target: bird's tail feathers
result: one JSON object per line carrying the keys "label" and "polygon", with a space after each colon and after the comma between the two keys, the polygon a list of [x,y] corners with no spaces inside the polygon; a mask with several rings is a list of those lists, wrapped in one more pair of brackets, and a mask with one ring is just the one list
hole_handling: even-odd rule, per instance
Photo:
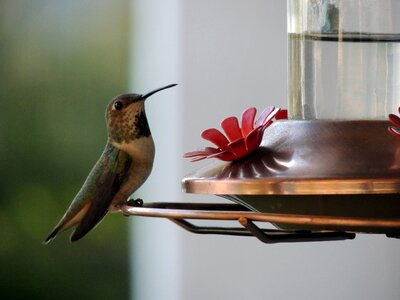
{"label": "bird's tail feathers", "polygon": [[107,214],[108,210],[104,210],[101,214],[96,214],[96,216],[91,216],[91,214],[90,209],[82,221],[75,229],[72,233],[70,237],[70,242],[74,242],[80,239],[85,236],[88,232],[95,228],[105,216]]}
{"label": "bird's tail feathers", "polygon": [[60,221],[49,235],[42,243],[44,245],[48,244],[51,241],[60,233],[68,229],[77,224],[81,220],[88,210],[89,206],[88,204],[84,206],[83,206],[78,213],[72,214],[70,210],[67,211]]}
{"label": "bird's tail feathers", "polygon": [[46,245],[56,237],[59,232],[61,228],[61,226],[56,226],[46,239],[41,243],[44,245]]}

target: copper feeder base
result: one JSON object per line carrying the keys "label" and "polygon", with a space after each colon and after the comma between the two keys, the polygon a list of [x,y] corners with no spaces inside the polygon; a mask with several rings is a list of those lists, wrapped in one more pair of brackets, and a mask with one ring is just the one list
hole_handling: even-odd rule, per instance
{"label": "copper feeder base", "polygon": [[[265,242],[337,240],[354,238],[354,233],[384,233],[391,237],[400,237],[400,140],[386,132],[390,122],[382,121],[300,121],[289,120],[274,122],[265,132],[262,145],[256,152],[240,160],[230,163],[216,162],[184,178],[182,182],[183,190],[188,193],[205,194],[213,194],[237,202],[229,205],[214,204],[168,203],[151,203],[143,205],[125,206],[123,210],[125,214],[168,218],[191,232],[243,235],[253,235]],[[198,228],[184,219],[237,220],[243,227],[239,228],[218,228],[212,227]],[[265,222],[273,224],[278,230],[263,230],[256,226],[253,222]]]}

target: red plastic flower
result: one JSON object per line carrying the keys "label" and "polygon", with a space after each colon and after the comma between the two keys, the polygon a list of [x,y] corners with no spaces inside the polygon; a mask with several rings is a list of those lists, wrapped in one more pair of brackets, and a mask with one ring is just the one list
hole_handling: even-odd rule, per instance
{"label": "red plastic flower", "polygon": [[217,129],[211,128],[206,130],[201,133],[201,137],[217,146],[217,148],[211,147],[207,147],[202,150],[194,151],[184,154],[184,158],[191,158],[191,162],[202,160],[208,158],[217,158],[224,161],[232,161],[243,157],[249,154],[258,148],[262,140],[264,130],[273,122],[272,119],[287,119],[287,110],[282,110],[273,106],[269,106],[260,115],[256,121],[254,122],[257,110],[253,107],[246,110],[242,113],[241,128],[237,118],[233,116],[227,118],[222,121],[221,126],[226,134],[226,136]]}
{"label": "red plastic flower", "polygon": [[[400,117],[397,116],[393,114],[389,114],[389,121],[395,126],[390,126],[388,127],[388,131],[392,134],[397,137],[400,137]],[[398,110],[400,114],[400,106],[398,109]]]}

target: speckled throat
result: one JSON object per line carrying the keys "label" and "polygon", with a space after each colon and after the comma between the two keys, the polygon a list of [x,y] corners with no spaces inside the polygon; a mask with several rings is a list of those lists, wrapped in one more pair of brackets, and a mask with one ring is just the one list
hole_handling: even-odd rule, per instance
{"label": "speckled throat", "polygon": [[147,119],[144,109],[141,109],[136,111],[130,111],[121,118],[117,118],[111,121],[109,135],[111,139],[118,143],[133,141],[142,137],[147,137],[151,136],[151,133]]}

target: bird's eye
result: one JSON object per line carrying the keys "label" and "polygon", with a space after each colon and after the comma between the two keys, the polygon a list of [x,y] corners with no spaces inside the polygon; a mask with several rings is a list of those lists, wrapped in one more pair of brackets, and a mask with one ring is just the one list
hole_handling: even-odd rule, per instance
{"label": "bird's eye", "polygon": [[123,106],[122,102],[118,101],[117,100],[114,104],[114,109],[119,111],[120,110],[124,107]]}

